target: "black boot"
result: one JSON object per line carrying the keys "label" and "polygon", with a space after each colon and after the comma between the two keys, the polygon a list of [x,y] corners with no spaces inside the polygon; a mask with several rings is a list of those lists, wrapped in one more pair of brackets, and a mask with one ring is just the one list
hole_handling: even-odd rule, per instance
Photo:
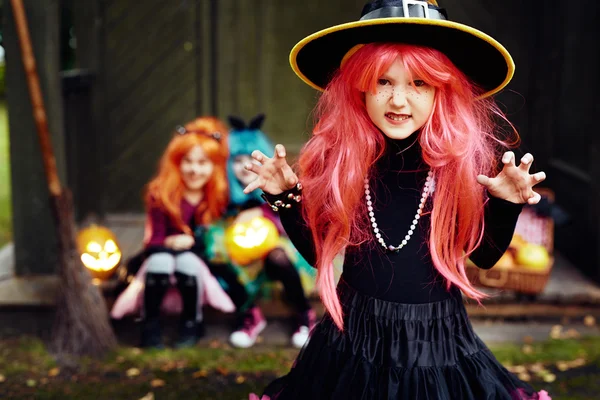
{"label": "black boot", "polygon": [[169,287],[169,274],[163,274],[147,273],[144,291],[144,318],[141,335],[141,347],[156,348],[163,348],[159,318],[161,305],[164,297]]}
{"label": "black boot", "polygon": [[197,309],[198,303],[198,285],[196,277],[178,272],[175,273],[177,282],[177,286],[182,299],[183,307],[180,324],[179,334],[179,338],[175,344],[175,348],[194,347],[198,339]]}
{"label": "black boot", "polygon": [[162,341],[160,325],[158,318],[154,318],[150,319],[146,318],[143,322],[141,340],[140,346],[143,348],[147,348],[164,349],[165,347]]}

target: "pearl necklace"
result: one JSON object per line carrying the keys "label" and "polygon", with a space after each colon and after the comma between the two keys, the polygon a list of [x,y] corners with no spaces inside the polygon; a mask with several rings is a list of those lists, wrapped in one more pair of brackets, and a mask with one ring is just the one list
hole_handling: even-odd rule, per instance
{"label": "pearl necklace", "polygon": [[435,180],[433,179],[433,175],[431,171],[429,171],[423,190],[419,206],[406,236],[398,246],[387,245],[380,232],[375,218],[372,200],[370,193],[370,188],[368,178],[365,178],[364,184],[366,203],[373,231],[378,241],[385,250],[393,251],[397,252],[405,246],[412,236],[423,211],[424,206],[428,197],[435,191]]}

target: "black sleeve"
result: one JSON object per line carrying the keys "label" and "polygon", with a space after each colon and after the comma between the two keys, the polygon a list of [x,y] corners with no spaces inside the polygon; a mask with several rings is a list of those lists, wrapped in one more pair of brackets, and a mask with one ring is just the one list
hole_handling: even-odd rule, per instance
{"label": "black sleeve", "polygon": [[508,248],[513,236],[518,217],[523,208],[524,204],[516,204],[490,196],[484,214],[485,232],[480,246],[473,251],[470,258],[479,268],[486,269],[492,268]]}
{"label": "black sleeve", "polygon": [[[278,213],[282,224],[289,238],[297,250],[310,265],[314,267],[316,262],[316,252],[310,229],[302,217],[302,202],[298,203],[292,202],[292,208],[279,207]],[[294,192],[290,190],[277,195],[271,195],[264,192],[264,197],[270,204],[274,204],[278,200],[289,202],[287,195]]]}
{"label": "black sleeve", "polygon": [[242,211],[253,208],[261,206],[264,203],[260,200],[254,199],[252,199],[245,202],[245,203],[240,206],[239,205],[239,210]]}

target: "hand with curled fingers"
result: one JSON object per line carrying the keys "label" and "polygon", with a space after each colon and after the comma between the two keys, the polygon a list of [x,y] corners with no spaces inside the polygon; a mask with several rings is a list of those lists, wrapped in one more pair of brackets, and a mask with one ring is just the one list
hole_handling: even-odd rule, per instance
{"label": "hand with curled fingers", "polygon": [[274,154],[272,158],[268,157],[260,151],[256,150],[252,153],[252,157],[260,164],[250,163],[245,166],[246,169],[253,172],[257,175],[256,179],[247,186],[243,192],[247,194],[257,189],[261,189],[265,192],[272,195],[277,195],[294,187],[298,183],[298,178],[286,161],[286,151],[283,145],[278,144],[275,148]]}
{"label": "hand with curled fingers", "polygon": [[525,154],[520,161],[520,165],[516,166],[514,153],[510,151],[503,154],[502,161],[504,166],[501,172],[495,177],[491,178],[481,174],[477,178],[478,183],[484,186],[492,196],[517,204],[522,204],[527,203],[531,205],[538,203],[541,198],[540,194],[534,191],[533,187],[546,179],[546,175],[543,171],[531,175],[529,171],[534,158],[530,153]]}

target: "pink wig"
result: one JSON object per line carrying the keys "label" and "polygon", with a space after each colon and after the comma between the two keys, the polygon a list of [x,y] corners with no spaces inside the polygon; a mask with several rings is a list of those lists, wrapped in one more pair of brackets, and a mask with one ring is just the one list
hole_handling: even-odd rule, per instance
{"label": "pink wig", "polygon": [[363,46],[343,65],[320,98],[315,111],[316,124],[311,138],[304,147],[299,159],[299,171],[304,187],[303,204],[304,216],[311,229],[316,248],[318,275],[317,280],[322,301],[338,327],[343,330],[342,308],[336,294],[332,260],[348,246],[354,246],[374,240],[363,199],[363,183],[375,162],[384,154],[385,138],[367,115],[363,94],[368,91],[375,93],[377,81],[399,56],[408,73],[437,88],[432,113],[421,130],[419,136],[424,161],[432,169],[436,182],[436,191],[433,200],[429,246],[434,266],[446,278],[448,289],[454,283],[468,296],[478,301],[486,296],[471,285],[465,273],[465,258],[480,244],[483,234],[484,188],[475,181],[478,174],[490,175],[497,170],[496,157],[506,143],[496,138],[494,131],[498,128],[495,122],[498,118],[508,123],[515,138],[511,145],[518,140],[516,132],[492,100],[478,98],[483,91],[473,85],[457,67],[443,54],[433,49],[403,44],[375,43]]}

